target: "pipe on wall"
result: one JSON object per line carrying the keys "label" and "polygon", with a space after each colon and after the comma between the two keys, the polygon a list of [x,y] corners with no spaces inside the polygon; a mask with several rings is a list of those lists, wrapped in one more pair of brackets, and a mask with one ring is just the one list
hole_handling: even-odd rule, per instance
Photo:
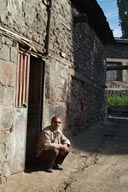
{"label": "pipe on wall", "polygon": [[49,54],[49,49],[50,35],[51,23],[51,19],[52,5],[52,0],[46,0],[48,1],[44,0],[44,3],[47,7],[48,18],[47,21],[47,25],[46,32],[47,30],[46,34],[47,32],[46,39],[46,45],[45,43],[46,52],[45,53],[47,57]]}

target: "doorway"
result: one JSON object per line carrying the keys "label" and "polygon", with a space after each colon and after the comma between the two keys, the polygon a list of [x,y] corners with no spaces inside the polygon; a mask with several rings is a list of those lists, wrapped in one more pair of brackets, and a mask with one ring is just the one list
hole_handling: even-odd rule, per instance
{"label": "doorway", "polygon": [[36,57],[32,56],[30,58],[30,71],[29,88],[28,107],[28,113],[27,132],[26,151],[26,158],[25,169],[27,169],[33,167],[35,164],[35,152],[37,143],[37,139],[40,132],[41,132],[42,124],[43,105],[43,97],[44,79],[44,61]]}

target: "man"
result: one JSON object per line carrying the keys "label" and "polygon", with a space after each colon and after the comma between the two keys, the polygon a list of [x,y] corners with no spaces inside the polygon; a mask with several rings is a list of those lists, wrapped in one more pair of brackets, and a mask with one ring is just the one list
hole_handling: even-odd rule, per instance
{"label": "man", "polygon": [[69,139],[67,139],[59,128],[61,123],[61,121],[59,117],[58,116],[54,116],[51,120],[51,125],[43,129],[39,137],[37,145],[36,155],[37,159],[42,165],[45,171],[48,172],[52,173],[52,169],[63,170],[63,169],[61,166],[63,161],[70,151],[70,143]]}

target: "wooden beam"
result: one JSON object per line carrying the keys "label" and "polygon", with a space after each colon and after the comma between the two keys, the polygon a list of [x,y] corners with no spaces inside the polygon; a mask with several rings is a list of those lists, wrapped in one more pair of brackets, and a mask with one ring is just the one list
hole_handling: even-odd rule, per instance
{"label": "wooden beam", "polygon": [[107,66],[106,69],[107,71],[114,70],[127,70],[128,69],[128,65],[123,65],[119,66]]}

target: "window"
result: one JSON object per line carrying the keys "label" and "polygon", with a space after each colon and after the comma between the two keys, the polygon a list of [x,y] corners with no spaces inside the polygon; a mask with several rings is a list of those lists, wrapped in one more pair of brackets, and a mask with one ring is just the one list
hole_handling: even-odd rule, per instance
{"label": "window", "polygon": [[117,67],[121,65],[121,63],[107,63],[107,67],[113,67],[114,68],[115,66],[115,69],[109,70],[107,70],[106,75],[106,80],[108,81],[112,80],[110,81],[122,81],[122,70]]}
{"label": "window", "polygon": [[17,69],[17,73],[16,90],[16,107],[20,107],[27,106],[28,98],[28,92],[29,76],[29,55],[26,54],[22,52],[19,52],[18,54]]}

